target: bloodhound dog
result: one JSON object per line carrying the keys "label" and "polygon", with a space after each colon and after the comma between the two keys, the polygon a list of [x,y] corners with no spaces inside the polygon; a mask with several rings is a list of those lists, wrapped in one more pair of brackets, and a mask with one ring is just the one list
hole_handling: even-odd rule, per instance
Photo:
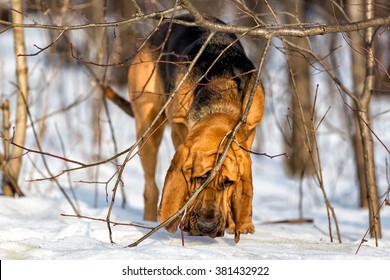
{"label": "bloodhound dog", "polygon": [[[159,116],[152,132],[143,137],[139,152],[144,172],[145,182],[144,198],[145,206],[144,219],[153,221],[159,217],[160,222],[164,222],[178,211],[197,187],[205,181],[221,152],[220,143],[239,121],[247,104],[250,93],[254,90],[254,99],[246,121],[240,128],[221,168],[216,176],[198,196],[193,204],[188,207],[185,214],[169,224],[166,228],[170,233],[175,233],[180,222],[183,229],[191,235],[201,235],[213,237],[223,236],[227,226],[229,233],[254,233],[254,226],[252,220],[252,202],[253,192],[250,154],[241,148],[250,149],[254,139],[256,126],[262,119],[264,108],[264,94],[262,86],[255,82],[255,68],[246,55],[242,46],[235,35],[226,33],[216,33],[203,49],[203,45],[211,32],[200,27],[183,25],[168,20],[159,26],[148,40],[147,44],[137,53],[129,69],[128,79],[131,104],[136,123],[136,133],[140,138],[150,126],[155,118]],[[155,177],[158,148],[162,139],[164,126],[168,123],[171,127],[171,135],[175,149],[175,153],[166,175],[159,207],[158,206],[159,192],[155,182]],[[194,21],[190,16],[181,16],[175,18],[189,22]],[[190,64],[197,58],[190,71]],[[254,84],[258,84],[257,88],[253,89]],[[218,19],[211,19],[220,23]]]}

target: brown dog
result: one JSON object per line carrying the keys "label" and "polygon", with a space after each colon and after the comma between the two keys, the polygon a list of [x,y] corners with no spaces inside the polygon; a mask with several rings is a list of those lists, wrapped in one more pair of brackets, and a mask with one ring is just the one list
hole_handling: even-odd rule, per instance
{"label": "brown dog", "polygon": [[[146,136],[140,147],[140,154],[145,177],[145,207],[144,220],[156,220],[158,213],[161,223],[177,212],[196,188],[204,182],[222,150],[220,146],[221,142],[237,123],[245,108],[255,80],[255,69],[235,36],[227,33],[217,33],[206,46],[186,78],[189,67],[209,35],[209,31],[198,27],[175,24],[168,20],[149,38],[148,43],[135,57],[129,70],[129,89],[132,109],[136,120],[137,137],[141,137],[159,113],[169,97],[174,97],[159,118],[152,133]],[[223,236],[227,224],[231,233],[254,233],[254,227],[252,221],[252,199],[253,193],[251,167],[251,160],[249,154],[239,147],[237,143],[250,150],[254,138],[256,125],[261,121],[264,109],[264,91],[259,85],[255,90],[254,99],[246,123],[241,126],[218,174],[187,209],[185,217],[179,218],[166,227],[171,234],[176,231],[181,219],[184,230],[192,235]],[[162,138],[165,120],[172,126],[172,138],[176,151],[166,176],[159,211],[157,207],[159,194],[155,181],[155,174],[158,148]],[[181,20],[192,22],[191,16],[180,16]]]}

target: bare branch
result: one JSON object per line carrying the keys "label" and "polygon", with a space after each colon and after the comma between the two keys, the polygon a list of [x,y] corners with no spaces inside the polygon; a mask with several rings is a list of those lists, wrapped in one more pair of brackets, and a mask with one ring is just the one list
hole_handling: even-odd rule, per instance
{"label": "bare branch", "polygon": [[266,153],[261,153],[257,152],[247,149],[239,143],[237,142],[239,141],[234,141],[239,147],[245,151],[250,153],[253,154],[263,156],[265,156],[271,159],[278,157],[284,156],[284,157],[288,159],[289,158],[286,152],[284,153],[282,153],[274,155],[269,155]]}
{"label": "bare branch", "polygon": [[145,229],[152,229],[152,227],[134,223],[126,223],[122,222],[108,221],[107,219],[97,218],[90,217],[82,215],[60,214],[62,215],[60,216],[66,217],[70,217],[87,219],[96,221],[107,222],[105,223],[109,222],[111,224],[115,226],[119,225],[124,226],[132,226]]}
{"label": "bare branch", "polygon": [[40,150],[36,150],[25,147],[18,144],[13,141],[14,140],[6,139],[0,132],[0,138],[2,138],[4,142],[6,142],[27,152],[39,154],[46,156],[49,156],[54,158],[59,159],[63,161],[76,164],[81,166],[83,167],[87,166],[84,163],[66,158],[58,155],[46,152]]}
{"label": "bare branch", "polygon": [[[373,18],[355,22],[337,25],[322,24],[316,23],[309,25],[302,26],[280,25],[260,25],[255,27],[235,26],[216,23],[205,18],[195,9],[192,6],[187,0],[183,1],[188,9],[195,18],[195,23],[191,23],[184,21],[175,20],[173,21],[185,25],[197,25],[205,28],[213,32],[220,32],[240,34],[246,33],[253,36],[260,36],[266,38],[290,36],[299,37],[304,37],[322,35],[333,33],[358,31],[377,26],[386,25],[390,23],[390,16]],[[92,23],[77,25],[56,25],[40,24],[36,23],[32,24],[14,24],[8,21],[0,20],[0,24],[7,26],[4,30],[0,31],[0,34],[12,28],[20,27],[21,28],[33,28],[53,30],[60,30],[64,31],[79,30],[91,28],[99,28],[116,27],[133,23],[148,19],[160,19],[161,16],[172,15],[175,11],[183,10],[182,5],[159,12],[156,12],[120,21],[104,23]]]}
{"label": "bare branch", "polygon": [[31,54],[17,54],[17,56],[35,56],[39,55],[39,54],[53,46],[62,36],[65,32],[65,30],[61,30],[58,35],[50,44],[45,47],[41,48],[36,45],[33,45],[40,50],[36,52]]}
{"label": "bare branch", "polygon": [[10,29],[19,27],[20,28],[32,28],[52,30],[61,30],[65,31],[80,30],[91,28],[99,28],[116,27],[133,23],[141,21],[148,19],[160,19],[161,16],[170,15],[175,12],[182,10],[182,6],[177,6],[177,7],[165,10],[160,12],[156,12],[145,15],[132,18],[120,21],[104,23],[92,23],[76,25],[62,25],[40,24],[36,23],[32,24],[16,24],[8,21],[0,20],[0,24],[4,24],[7,28],[0,31],[0,34]]}
{"label": "bare branch", "polygon": [[378,212],[376,213],[374,213],[374,217],[370,223],[369,227],[368,228],[363,236],[355,253],[357,255],[360,250],[361,246],[366,242],[367,242],[367,236],[372,230],[375,225],[376,224],[374,224],[379,217],[379,213],[381,209],[385,206],[390,206],[389,200],[390,190],[390,185],[388,173],[390,170],[390,169],[386,160],[386,168],[387,178],[389,185],[384,198],[381,204],[378,208]]}

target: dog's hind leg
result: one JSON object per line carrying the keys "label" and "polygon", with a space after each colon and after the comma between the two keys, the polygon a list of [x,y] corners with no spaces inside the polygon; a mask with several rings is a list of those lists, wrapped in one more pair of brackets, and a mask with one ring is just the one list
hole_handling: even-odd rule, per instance
{"label": "dog's hind leg", "polygon": [[158,68],[152,53],[147,51],[143,51],[138,54],[133,61],[129,71],[129,89],[131,104],[136,122],[136,130],[138,138],[143,137],[139,149],[139,153],[144,173],[145,182],[144,197],[144,220],[157,221],[157,208],[159,196],[159,192],[155,180],[155,175],[157,162],[158,148],[162,139],[164,127],[164,120],[165,116],[163,113],[156,124],[146,136],[144,134],[159,113],[166,99],[164,93],[162,81],[158,73]]}

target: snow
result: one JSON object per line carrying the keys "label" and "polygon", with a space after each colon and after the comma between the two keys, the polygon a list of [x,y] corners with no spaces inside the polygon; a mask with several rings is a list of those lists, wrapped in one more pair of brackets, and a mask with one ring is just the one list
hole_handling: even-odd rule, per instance
{"label": "snow", "polygon": [[[252,235],[242,235],[240,243],[234,244],[233,236],[227,235],[222,238],[212,239],[205,237],[195,237],[185,236],[185,247],[181,246],[180,234],[170,235],[162,230],[135,248],[124,247],[141,237],[147,230],[124,226],[113,226],[113,238],[116,244],[110,245],[106,223],[81,219],[62,217],[62,213],[72,213],[69,205],[60,194],[49,196],[42,194],[30,194],[26,197],[17,199],[0,197],[0,259],[6,259],[162,259],[293,259],[390,259],[389,224],[389,211],[385,208],[382,214],[383,239],[377,249],[372,240],[364,244],[356,256],[355,253],[367,227],[367,211],[336,203],[335,210],[339,220],[343,243],[329,242],[326,217],[324,206],[319,197],[314,198],[318,204],[314,202],[304,212],[306,216],[314,219],[314,224],[293,225],[289,224],[262,224],[263,222],[298,217],[297,207],[298,193],[296,185],[284,177],[280,162],[268,159],[254,160],[255,186],[254,211],[254,220],[256,227],[256,233]],[[133,164],[127,172],[138,176],[127,192],[130,205],[123,209],[117,205],[114,210],[113,221],[131,222],[142,222],[142,179],[139,164]],[[94,194],[95,190],[89,186],[78,186],[76,189],[81,213],[90,217],[103,218],[107,215],[108,204],[102,201],[97,208],[93,207]]]}
{"label": "snow", "polygon": [[[185,236],[185,246],[181,246],[181,240],[179,232],[172,236],[163,231],[158,232],[135,248],[126,248],[127,245],[141,237],[147,231],[132,227],[119,226],[113,227],[113,236],[116,244],[111,245],[108,238],[108,232],[105,223],[80,219],[60,217],[61,212],[69,212],[69,207],[63,199],[44,199],[37,197],[29,197],[16,200],[2,197],[1,202],[0,218],[1,230],[0,259],[43,259],[47,260],[56,259],[76,260],[151,259],[198,259],[202,260],[211,259],[287,259],[291,260],[304,259],[390,259],[389,241],[387,239],[388,230],[385,226],[384,237],[377,249],[372,240],[364,244],[356,256],[355,253],[365,229],[362,225],[368,219],[363,211],[353,211],[337,212],[340,217],[351,216],[352,220],[344,218],[340,223],[340,227],[343,234],[343,243],[329,242],[328,235],[316,227],[321,227],[325,230],[326,223],[317,222],[316,217],[314,224],[300,225],[281,224],[263,225],[257,214],[255,218],[256,232],[252,235],[243,235],[239,243],[235,244],[232,236],[228,235],[222,238],[211,239],[204,237],[195,237]],[[94,217],[104,217],[108,208],[95,209],[89,208],[85,205],[82,212]],[[126,210],[118,210],[113,221],[127,221],[129,215]],[[256,197],[256,203],[262,202]],[[254,212],[261,212],[261,207]]]}
{"label": "snow", "polygon": [[[180,232],[170,235],[162,229],[133,249],[126,247],[149,231],[131,226],[112,226],[114,244],[111,244],[106,223],[100,221],[62,216],[62,214],[74,214],[70,206],[53,181],[33,181],[48,175],[39,155],[30,153],[25,156],[22,185],[27,197],[17,198],[0,197],[0,260],[152,260],[156,259],[173,260],[228,260],[232,259],[273,260],[349,260],[390,259],[390,211],[388,206],[381,209],[383,237],[376,248],[374,240],[365,235],[368,227],[368,211],[357,207],[357,188],[354,171],[352,153],[347,136],[334,130],[340,113],[333,101],[320,96],[324,102],[325,111],[329,105],[336,107],[331,109],[319,133],[325,185],[329,198],[336,213],[343,243],[338,243],[334,222],[332,226],[333,243],[330,241],[326,211],[321,193],[313,177],[301,181],[287,177],[284,170],[284,159],[253,156],[253,169],[255,194],[253,204],[253,216],[256,232],[250,235],[242,235],[239,243],[235,245],[233,236],[226,234],[223,238],[194,237],[185,235],[182,247]],[[90,122],[91,114],[91,101],[95,92],[82,66],[75,68],[60,67],[48,62],[43,55],[28,58],[32,93],[31,110],[36,119],[66,106],[81,96],[90,97],[68,111],[47,118],[42,145],[45,151],[84,162],[93,162],[97,152]],[[84,183],[80,181],[107,181],[115,172],[114,165],[107,164],[100,167],[62,175],[59,180],[72,200],[70,189],[74,189],[81,214],[92,218],[103,219],[107,216],[109,204],[105,199],[105,185]],[[143,177],[139,159],[135,157],[126,166],[123,179],[127,203],[125,207],[121,208],[121,196],[118,191],[111,221],[127,223],[132,222],[152,226],[157,224],[142,221],[143,203]],[[286,117],[287,111],[283,90],[274,90],[274,97],[267,96],[267,113],[260,127],[255,150],[275,154],[284,152],[280,132],[275,123]],[[0,57],[2,61],[0,68],[1,97],[14,98],[15,89],[11,82],[15,81],[11,31],[0,35]],[[110,113],[114,124],[119,150],[125,150],[135,141],[134,121],[110,104]],[[378,178],[381,194],[385,193],[388,187],[385,162],[390,157],[379,143],[375,141]],[[173,152],[167,131],[162,144],[159,158],[157,183],[161,186]],[[376,116],[374,128],[384,143],[390,144],[389,113]],[[99,156],[104,159],[115,154],[107,125],[107,117],[102,113],[103,145]],[[300,185],[303,191],[303,217],[313,219],[313,223],[296,224],[271,222],[299,218]],[[47,41],[40,31],[29,31],[27,46],[33,53],[33,43],[43,46]],[[56,174],[68,166],[75,166],[47,156],[51,173]],[[373,100],[375,112],[384,112],[390,108],[390,100],[378,97]],[[271,78],[266,87],[281,76],[280,69],[276,68],[267,76]],[[36,148],[36,144],[30,127],[26,147]],[[355,254],[363,238],[368,239]],[[113,182],[108,185],[109,201]],[[277,117],[271,109],[271,103],[276,109]],[[62,140],[65,148],[63,152],[60,144]]]}

